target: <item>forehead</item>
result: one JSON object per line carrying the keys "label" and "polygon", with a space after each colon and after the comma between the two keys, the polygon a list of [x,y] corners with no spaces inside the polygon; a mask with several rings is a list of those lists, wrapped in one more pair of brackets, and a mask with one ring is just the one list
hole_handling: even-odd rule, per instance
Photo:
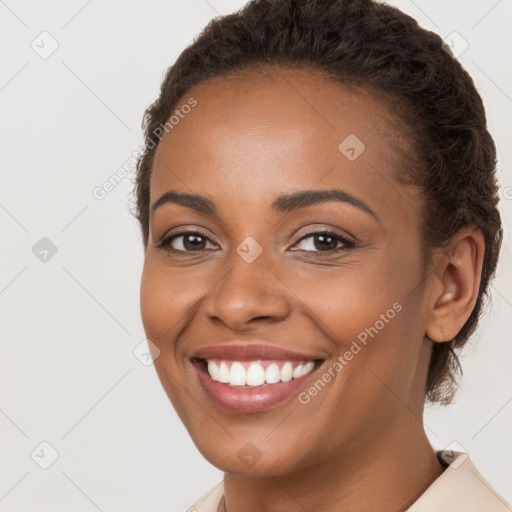
{"label": "forehead", "polygon": [[266,67],[256,71],[249,71],[209,80],[189,90],[175,107],[179,110],[191,97],[198,103],[189,113],[181,115],[178,123],[163,136],[156,152],[151,183],[151,204],[169,188],[199,192],[221,197],[228,190],[244,192],[245,200],[265,193],[276,195],[284,190],[346,185],[349,189],[374,188],[382,185],[382,179],[390,180],[403,161],[397,147],[398,134],[393,117],[381,95],[368,89],[335,82],[318,70]]}

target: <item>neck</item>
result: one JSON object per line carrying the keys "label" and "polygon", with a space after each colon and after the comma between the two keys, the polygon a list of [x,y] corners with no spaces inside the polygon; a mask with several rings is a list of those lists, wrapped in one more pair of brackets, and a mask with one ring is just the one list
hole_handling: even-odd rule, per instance
{"label": "neck", "polygon": [[225,512],[295,512],[299,510],[314,510],[318,512],[348,511],[355,512],[366,512],[371,509],[386,512],[402,512],[409,508],[444,470],[426,436],[422,425],[413,429],[407,423],[402,430],[379,440],[376,446],[369,447],[358,446],[339,454],[333,454],[330,459],[287,475],[260,477],[254,477],[225,473],[224,479],[225,499],[218,511]]}

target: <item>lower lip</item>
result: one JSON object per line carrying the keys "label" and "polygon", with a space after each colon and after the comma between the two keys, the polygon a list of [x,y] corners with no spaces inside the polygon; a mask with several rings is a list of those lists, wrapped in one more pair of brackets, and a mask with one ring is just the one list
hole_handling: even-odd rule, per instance
{"label": "lower lip", "polygon": [[194,364],[198,373],[200,383],[207,394],[217,406],[228,411],[242,413],[255,413],[264,411],[296,395],[309,377],[318,369],[317,364],[312,371],[301,377],[287,382],[283,382],[252,387],[232,386],[212,380],[207,372],[203,369],[201,364]]}

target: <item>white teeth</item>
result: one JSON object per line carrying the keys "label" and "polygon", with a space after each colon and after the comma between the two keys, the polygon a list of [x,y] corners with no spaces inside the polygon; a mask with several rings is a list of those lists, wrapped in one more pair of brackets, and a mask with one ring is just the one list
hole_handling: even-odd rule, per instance
{"label": "white teeth", "polygon": [[252,363],[247,371],[246,377],[246,381],[247,385],[252,386],[257,386],[261,385],[265,383],[265,371],[262,366],[256,363]]}
{"label": "white teeth", "polygon": [[215,362],[213,361],[209,361],[208,364],[208,372],[212,378],[214,380],[218,381],[219,379],[219,368]]}
{"label": "white teeth", "polygon": [[[230,371],[228,366],[223,360],[220,365],[219,371],[218,378],[217,380],[222,383],[229,383],[230,379]],[[215,380],[213,377],[212,375],[212,379]]]}
{"label": "white teeth", "polygon": [[220,364],[212,360],[207,362],[207,366],[208,372],[212,380],[233,386],[250,386],[254,387],[266,384],[275,384],[281,382],[287,382],[301,377],[312,371],[315,363],[312,360],[305,364],[297,364],[294,368],[294,363],[288,361],[283,364],[281,368],[275,363],[271,363],[265,370],[259,362],[251,362],[247,370],[242,363],[237,361],[233,362],[230,367],[226,361],[221,361]]}
{"label": "white teeth", "polygon": [[246,372],[242,364],[238,362],[234,362],[231,367],[230,371],[230,375],[229,384],[232,386],[242,386],[246,385]]}
{"label": "white teeth", "polygon": [[309,362],[305,364],[301,371],[301,375],[303,376],[312,371],[312,370],[314,366],[314,362],[312,361]]}
{"label": "white teeth", "polygon": [[274,384],[278,382],[280,382],[280,371],[278,365],[274,363],[272,363],[267,367],[266,372],[266,380],[265,378],[266,383],[270,384]]}
{"label": "white teeth", "polygon": [[293,368],[292,363],[288,362],[286,362],[283,366],[281,370],[281,381],[283,382],[287,382],[291,380],[292,380],[293,372]]}

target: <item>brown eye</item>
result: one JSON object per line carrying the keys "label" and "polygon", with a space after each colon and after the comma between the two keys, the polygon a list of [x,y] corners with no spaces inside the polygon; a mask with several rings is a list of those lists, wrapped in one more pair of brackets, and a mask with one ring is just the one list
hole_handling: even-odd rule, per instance
{"label": "brown eye", "polygon": [[208,243],[212,244],[208,237],[199,232],[182,232],[170,236],[162,240],[158,246],[158,247],[165,248],[170,251],[179,252],[197,252],[207,250]]}
{"label": "brown eye", "polygon": [[318,232],[309,234],[299,240],[296,245],[300,245],[302,242],[302,249],[293,249],[296,250],[303,250],[309,252],[325,252],[351,248],[353,248],[355,244],[350,240],[336,233],[321,231],[323,232]]}

